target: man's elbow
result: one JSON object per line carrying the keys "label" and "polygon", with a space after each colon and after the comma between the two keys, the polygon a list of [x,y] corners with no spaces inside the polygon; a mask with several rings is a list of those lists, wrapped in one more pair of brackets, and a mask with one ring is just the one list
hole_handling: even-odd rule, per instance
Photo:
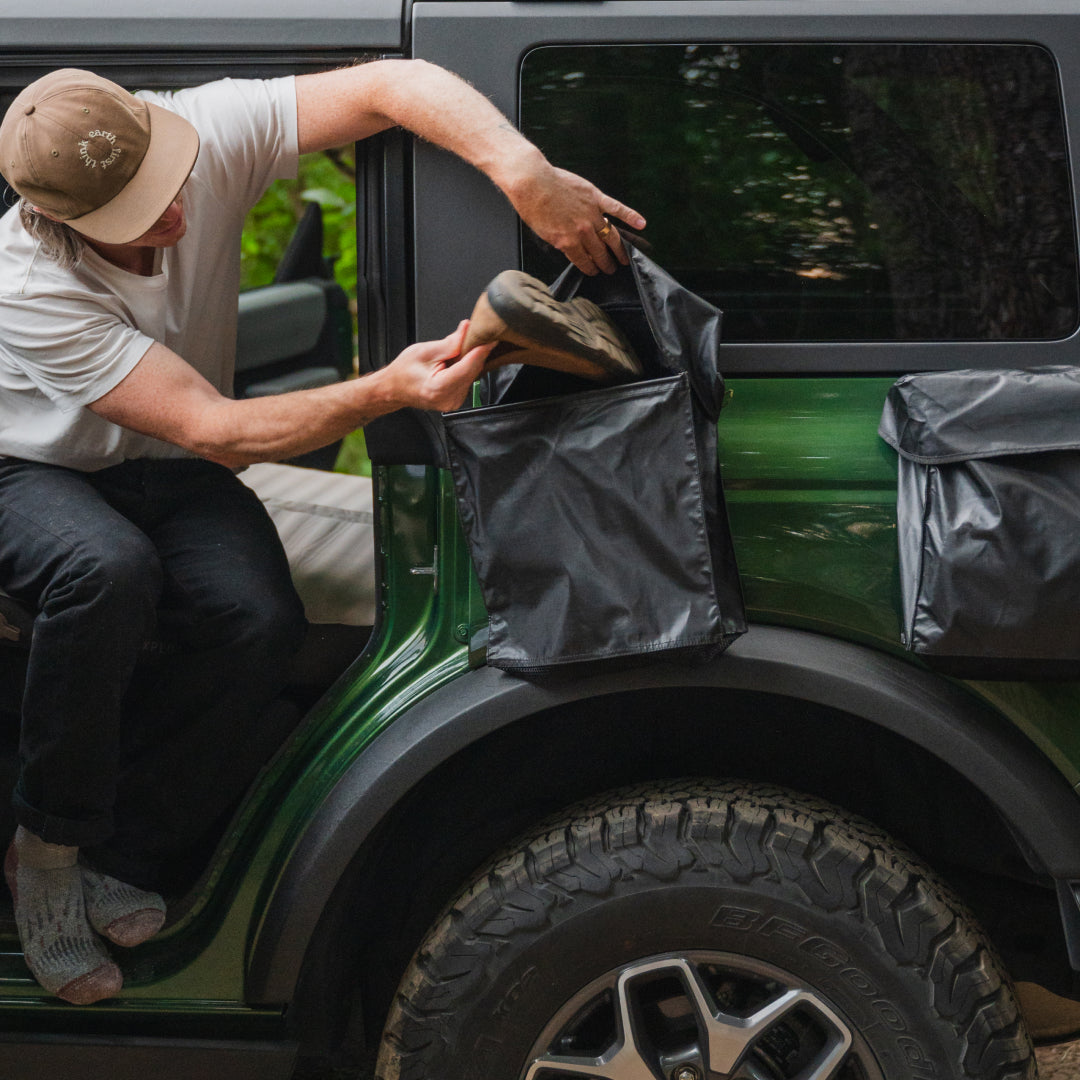
{"label": "man's elbow", "polygon": [[219,450],[205,450],[201,452],[194,451],[199,457],[234,470],[250,465],[263,459],[258,456],[254,456],[235,451]]}
{"label": "man's elbow", "polygon": [[213,439],[184,437],[179,437],[168,440],[181,449],[197,457],[232,469],[236,469],[253,463],[258,460],[236,448]]}
{"label": "man's elbow", "polygon": [[180,426],[166,438],[184,450],[200,458],[234,469],[255,463],[260,457],[238,443],[234,426],[220,421],[211,415],[204,416]]}
{"label": "man's elbow", "polygon": [[177,440],[178,445],[199,457],[234,470],[258,463],[285,459],[310,448],[303,440],[284,439],[265,432],[261,438],[254,431],[251,438],[245,440],[239,437],[234,429],[219,429],[197,434],[193,433],[184,441]]}
{"label": "man's elbow", "polygon": [[400,123],[398,113],[402,101],[420,93],[428,80],[447,75],[446,70],[422,58],[391,58],[368,62],[356,69],[363,72],[363,101],[367,107],[375,109],[391,123]]}

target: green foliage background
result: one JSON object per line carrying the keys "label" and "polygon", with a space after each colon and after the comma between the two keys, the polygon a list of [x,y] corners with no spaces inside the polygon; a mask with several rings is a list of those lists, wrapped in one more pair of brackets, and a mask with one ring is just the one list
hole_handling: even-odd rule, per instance
{"label": "green foliage background", "polygon": [[323,208],[324,254],[333,258],[335,276],[352,300],[356,298],[355,192],[353,152],[350,148],[301,156],[297,180],[277,180],[249,214],[242,236],[241,291],[270,284],[294,229],[308,203],[316,202]]}
{"label": "green foliage background", "polygon": [[[352,147],[300,156],[297,180],[276,180],[249,214],[242,234],[241,291],[271,284],[277,267],[299,220],[309,202],[318,203],[322,209],[324,236],[324,255],[332,259],[335,278],[341,284],[350,300],[355,334],[357,263],[355,235],[355,204],[354,159]],[[362,429],[345,438],[335,471],[370,475],[371,467],[366,454]]]}

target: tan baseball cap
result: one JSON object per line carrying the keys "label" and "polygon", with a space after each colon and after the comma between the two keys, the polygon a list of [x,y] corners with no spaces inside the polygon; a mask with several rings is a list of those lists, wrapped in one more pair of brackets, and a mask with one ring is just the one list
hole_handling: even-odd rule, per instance
{"label": "tan baseball cap", "polygon": [[0,171],[14,190],[36,207],[92,239],[113,244],[128,243],[145,233],[171,204],[190,174],[198,153],[200,139],[193,125],[175,113],[140,99],[109,80],[79,69],[60,69],[30,84],[14,100],[0,125]]}

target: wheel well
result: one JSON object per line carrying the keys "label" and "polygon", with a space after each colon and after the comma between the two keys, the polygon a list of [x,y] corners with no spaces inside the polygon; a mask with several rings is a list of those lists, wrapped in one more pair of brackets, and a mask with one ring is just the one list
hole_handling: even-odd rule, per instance
{"label": "wheel well", "polygon": [[390,813],[351,864],[324,913],[302,973],[294,1014],[305,1037],[332,1044],[340,1039],[350,1018],[333,1003],[343,1001],[342,979],[358,987],[360,1006],[350,1017],[375,1038],[401,974],[418,943],[439,912],[483,863],[524,829],[573,802],[628,783],[683,776],[733,778],[776,783],[827,799],[880,825],[942,873],[983,922],[1015,978],[1029,979],[1063,993],[1071,991],[1071,977],[1052,883],[1034,875],[1008,828],[983,794],[955,770],[914,743],[867,720],[828,707],[761,692],[700,686],[635,690],[565,704],[521,718],[460,750],[420,781]]}

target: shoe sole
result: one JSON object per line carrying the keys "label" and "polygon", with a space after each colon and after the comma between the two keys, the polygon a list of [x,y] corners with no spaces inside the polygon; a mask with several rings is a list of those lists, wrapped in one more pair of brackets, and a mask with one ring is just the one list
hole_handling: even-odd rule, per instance
{"label": "shoe sole", "polygon": [[642,367],[628,342],[608,316],[593,302],[583,298],[562,302],[551,296],[543,282],[520,271],[508,270],[498,275],[479,298],[471,316],[463,351],[494,341],[499,343],[485,364],[488,369],[512,363],[525,363],[567,372],[594,381],[610,381],[641,376]]}

